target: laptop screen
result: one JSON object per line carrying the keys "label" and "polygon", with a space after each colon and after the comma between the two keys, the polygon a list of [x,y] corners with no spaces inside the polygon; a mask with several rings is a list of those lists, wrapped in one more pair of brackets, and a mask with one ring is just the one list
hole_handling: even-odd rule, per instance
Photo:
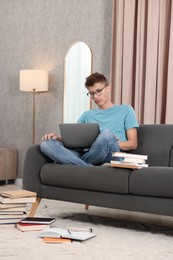
{"label": "laptop screen", "polygon": [[62,136],[62,141],[65,147],[68,148],[76,149],[81,148],[89,148],[96,139],[100,132],[98,123],[66,123],[64,124],[59,124],[60,131]]}

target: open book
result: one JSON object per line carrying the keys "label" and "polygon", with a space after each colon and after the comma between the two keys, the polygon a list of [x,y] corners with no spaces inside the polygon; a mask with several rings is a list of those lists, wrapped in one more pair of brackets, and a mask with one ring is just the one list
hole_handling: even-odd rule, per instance
{"label": "open book", "polygon": [[48,228],[50,229],[46,229],[39,233],[39,237],[44,238],[44,237],[57,238],[70,238],[68,239],[83,241],[93,237],[97,235],[91,231],[74,231],[69,229],[55,228]]}

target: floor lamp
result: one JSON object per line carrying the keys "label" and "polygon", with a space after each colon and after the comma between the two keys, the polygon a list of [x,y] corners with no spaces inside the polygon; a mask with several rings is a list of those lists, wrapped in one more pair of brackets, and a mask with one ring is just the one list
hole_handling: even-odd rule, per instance
{"label": "floor lamp", "polygon": [[20,89],[21,91],[25,91],[32,92],[33,96],[33,107],[32,126],[32,142],[34,145],[35,141],[35,96],[36,92],[43,92],[48,91],[48,73],[47,71],[39,70],[21,70],[20,73]]}

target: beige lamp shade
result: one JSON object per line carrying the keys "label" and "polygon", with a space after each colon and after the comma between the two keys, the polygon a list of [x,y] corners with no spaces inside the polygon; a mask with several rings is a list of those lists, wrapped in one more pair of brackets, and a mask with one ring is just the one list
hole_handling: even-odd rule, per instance
{"label": "beige lamp shade", "polygon": [[20,90],[23,91],[28,91],[30,92],[34,90],[37,92],[41,92],[48,91],[48,72],[43,70],[21,70],[20,73]]}

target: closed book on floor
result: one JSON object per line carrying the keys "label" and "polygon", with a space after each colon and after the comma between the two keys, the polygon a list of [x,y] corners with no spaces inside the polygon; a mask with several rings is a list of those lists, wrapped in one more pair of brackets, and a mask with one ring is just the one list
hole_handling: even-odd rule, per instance
{"label": "closed book on floor", "polygon": [[4,197],[13,198],[18,198],[31,197],[35,197],[38,195],[34,192],[33,192],[26,190],[11,190],[13,191],[9,191],[1,192],[0,195]]}
{"label": "closed book on floor", "polygon": [[15,212],[21,213],[19,212],[25,212],[26,211],[26,207],[15,207],[13,208],[0,208],[0,214],[4,214],[4,212],[11,214],[13,214]]}
{"label": "closed book on floor", "polygon": [[32,224],[22,223],[20,222],[16,224],[16,228],[19,229],[19,230],[24,232],[25,231],[38,231],[50,228],[50,224]]}
{"label": "closed book on floor", "polygon": [[2,195],[0,195],[0,202],[3,203],[8,203],[12,204],[15,203],[13,204],[18,203],[32,203],[36,202],[36,197],[29,197],[17,198],[13,198],[5,197]]}
{"label": "closed book on floor", "polygon": [[0,225],[9,224],[15,224],[19,222],[20,222],[21,219],[17,218],[8,218],[6,219],[0,219]]}
{"label": "closed book on floor", "polygon": [[13,208],[11,209],[22,207],[26,207],[26,203],[6,203],[4,204],[0,202],[0,210],[5,209],[10,209]]}
{"label": "closed book on floor", "polygon": [[43,242],[48,243],[56,243],[60,244],[65,243],[70,243],[73,241],[71,239],[63,238],[56,238],[44,237],[43,240]]}
{"label": "closed book on floor", "polygon": [[3,219],[11,219],[14,218],[12,219],[17,218],[19,219],[19,221],[25,217],[27,215],[25,214],[1,214],[0,216],[0,220]]}
{"label": "closed book on floor", "polygon": [[23,218],[21,222],[21,223],[34,224],[51,224],[57,220],[54,218],[37,217],[25,217],[27,218]]}
{"label": "closed book on floor", "polygon": [[26,215],[25,211],[1,211],[0,209],[0,217],[4,215],[15,215],[13,214],[19,215],[23,215],[25,213]]}

